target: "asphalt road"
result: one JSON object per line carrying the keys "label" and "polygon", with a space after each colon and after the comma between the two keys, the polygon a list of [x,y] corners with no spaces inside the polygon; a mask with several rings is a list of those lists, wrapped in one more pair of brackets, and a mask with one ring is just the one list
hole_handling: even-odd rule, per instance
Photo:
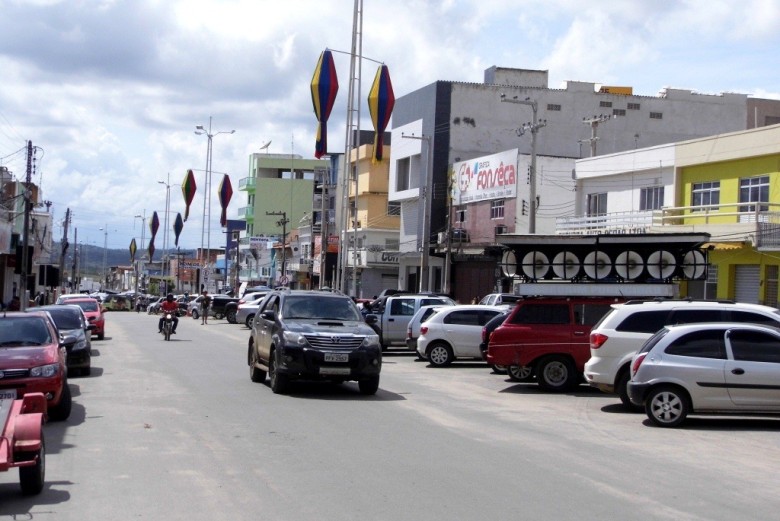
{"label": "asphalt road", "polygon": [[45,425],[48,453],[46,487],[39,496],[20,496],[17,470],[0,474],[0,520],[101,520],[475,520],[761,520],[778,519],[780,480],[780,418],[691,419],[685,428],[670,430],[650,427],[644,415],[623,412],[616,399],[584,386],[566,395],[543,394],[535,385],[513,383],[477,362],[462,362],[436,370],[406,354],[392,352],[385,357],[379,393],[371,398],[359,395],[356,384],[298,383],[289,396],[274,396],[267,385],[250,382],[246,361],[247,328],[212,319],[208,325],[182,317],[178,335],[166,343],[156,332],[156,316],[116,311],[107,316],[107,339],[94,342],[93,372],[91,377],[70,379],[75,404],[69,421]]}

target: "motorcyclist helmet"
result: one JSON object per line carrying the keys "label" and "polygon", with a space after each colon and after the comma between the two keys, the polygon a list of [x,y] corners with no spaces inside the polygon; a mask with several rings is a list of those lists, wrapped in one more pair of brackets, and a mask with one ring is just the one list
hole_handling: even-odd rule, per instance
{"label": "motorcyclist helmet", "polygon": [[166,299],[168,302],[172,302],[174,299],[174,297],[172,293],[168,293],[166,297]]}

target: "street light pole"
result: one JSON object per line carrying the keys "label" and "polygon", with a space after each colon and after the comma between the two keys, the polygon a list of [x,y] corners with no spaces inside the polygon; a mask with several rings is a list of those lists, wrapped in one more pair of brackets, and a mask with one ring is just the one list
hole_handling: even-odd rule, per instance
{"label": "street light pole", "polygon": [[[210,115],[208,130],[201,125],[196,126],[195,135],[207,135],[207,150],[204,198],[201,244],[201,257],[200,262],[202,271],[205,269],[210,255],[210,235],[211,215],[210,211],[211,205],[211,196],[210,198],[211,186],[213,151],[212,146],[213,137],[220,134],[233,134],[236,130],[222,131],[212,133],[212,118]],[[206,238],[206,263],[202,258],[204,247],[204,234]]]}
{"label": "street light pole", "polygon": [[530,106],[532,110],[532,122],[523,124],[517,131],[518,136],[522,136],[526,132],[530,132],[532,137],[531,144],[531,162],[529,178],[529,234],[536,234],[536,216],[537,208],[536,183],[536,137],[538,130],[546,125],[546,120],[538,121],[537,118],[538,105],[537,101],[528,99],[520,100],[515,97],[511,99],[507,99],[504,93],[500,93],[501,102],[506,102],[520,104]]}
{"label": "street light pole", "polygon": [[103,285],[106,284],[107,286],[107,275],[106,271],[107,259],[107,236],[108,234],[107,223],[103,229],[104,233],[104,248],[103,257],[102,274],[101,289],[105,289]]}
{"label": "street light pole", "polygon": [[158,184],[162,184],[166,186],[166,198],[164,222],[163,247],[163,264],[162,275],[165,276],[167,264],[169,262],[168,257],[168,234],[170,206],[170,173],[168,173],[167,182],[163,181],[158,181]]}
{"label": "street light pole", "polygon": [[[138,214],[134,216],[134,220],[138,218],[142,219],[141,250],[139,251],[143,252],[145,248],[144,242],[145,238],[145,234],[146,210],[144,209],[143,215]],[[143,254],[141,254],[141,259],[135,261],[137,266],[136,271],[136,288],[138,285],[138,280],[140,276],[142,263],[141,262],[143,258]]]}

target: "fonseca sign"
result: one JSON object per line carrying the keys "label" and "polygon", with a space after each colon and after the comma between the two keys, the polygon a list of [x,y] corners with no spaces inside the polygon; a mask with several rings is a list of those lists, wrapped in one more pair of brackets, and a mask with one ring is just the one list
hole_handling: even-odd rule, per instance
{"label": "fonseca sign", "polygon": [[465,204],[480,201],[516,197],[517,191],[517,149],[453,164],[454,183],[454,198],[455,204]]}

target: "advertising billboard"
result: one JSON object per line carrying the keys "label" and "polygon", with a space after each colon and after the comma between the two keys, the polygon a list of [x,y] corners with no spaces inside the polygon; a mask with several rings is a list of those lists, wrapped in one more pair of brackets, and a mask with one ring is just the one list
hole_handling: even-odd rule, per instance
{"label": "advertising billboard", "polygon": [[517,161],[518,149],[513,149],[495,154],[453,164],[453,204],[466,204],[486,200],[513,198],[517,196]]}

